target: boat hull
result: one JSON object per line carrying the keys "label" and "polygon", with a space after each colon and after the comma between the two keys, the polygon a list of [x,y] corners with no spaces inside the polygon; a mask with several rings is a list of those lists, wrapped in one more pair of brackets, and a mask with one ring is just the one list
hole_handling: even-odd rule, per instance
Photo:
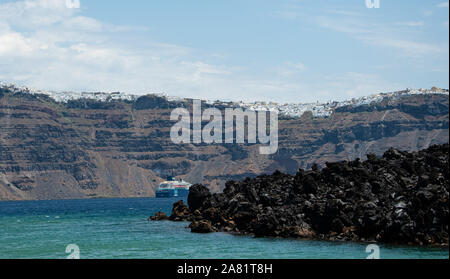
{"label": "boat hull", "polygon": [[168,198],[177,196],[177,194],[175,190],[173,189],[169,189],[171,190],[165,190],[157,191],[156,193],[156,197],[159,198]]}

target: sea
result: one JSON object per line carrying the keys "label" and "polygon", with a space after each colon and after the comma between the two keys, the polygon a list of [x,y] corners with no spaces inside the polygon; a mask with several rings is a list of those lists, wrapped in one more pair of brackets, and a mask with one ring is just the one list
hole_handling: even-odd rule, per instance
{"label": "sea", "polygon": [[65,259],[70,258],[93,259],[278,259],[365,259],[374,255],[382,259],[449,259],[449,248],[432,248],[384,245],[378,245],[375,250],[366,243],[333,242],[292,239],[258,238],[221,233],[199,234],[191,233],[187,222],[173,222],[167,221],[151,222],[147,221],[148,217],[160,210],[170,215],[173,203],[179,200],[175,198],[134,198],[126,199],[55,200],[51,201],[10,201],[0,202],[0,259]]}

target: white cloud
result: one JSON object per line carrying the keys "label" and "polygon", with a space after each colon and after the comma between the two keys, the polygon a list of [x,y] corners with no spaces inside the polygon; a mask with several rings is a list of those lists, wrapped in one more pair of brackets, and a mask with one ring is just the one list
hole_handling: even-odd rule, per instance
{"label": "white cloud", "polygon": [[421,27],[425,25],[426,24],[422,21],[409,21],[407,22],[401,22],[397,23],[398,25],[412,27]]}
{"label": "white cloud", "polygon": [[[284,11],[278,11],[277,15],[285,19],[298,20],[302,22],[312,23],[320,27],[338,32],[347,34],[353,38],[364,42],[370,45],[388,48],[398,51],[400,55],[414,58],[448,53],[448,43],[444,45],[425,41],[421,41],[410,35],[403,27],[422,27],[426,25],[424,21],[419,20],[398,22],[393,24],[381,21],[378,17],[362,12],[343,10],[329,10],[317,15],[305,12],[304,6],[296,6]],[[448,1],[439,4],[438,7],[448,7]],[[428,17],[432,12],[426,14]]]}
{"label": "white cloud", "polygon": [[0,5],[0,20],[7,21],[11,26],[23,28],[27,29],[53,25],[62,21],[74,15],[79,10],[75,9],[67,9],[64,0],[25,0],[27,1],[8,2]]}
{"label": "white cloud", "polygon": [[64,28],[71,29],[75,29],[84,30],[90,32],[99,32],[106,31],[105,29],[105,25],[98,21],[94,19],[82,16],[76,16],[68,19],[63,22]]}
{"label": "white cloud", "polygon": [[325,28],[344,33],[353,34],[364,34],[374,32],[370,29],[374,28],[369,25],[364,21],[358,19],[350,18],[334,18],[326,16],[318,16],[315,20],[316,24],[321,27]]}
{"label": "white cloud", "polygon": [[446,2],[442,2],[437,5],[437,7],[442,8],[449,8],[449,3],[447,0]]}
{"label": "white cloud", "polygon": [[291,65],[297,70],[300,71],[305,71],[307,68],[304,63],[300,62],[298,62]]}
{"label": "white cloud", "polygon": [[439,45],[420,42],[405,39],[390,37],[386,37],[381,35],[377,35],[373,35],[359,37],[364,41],[373,45],[378,46],[393,48],[401,51],[401,55],[404,55],[412,57],[421,57],[434,54],[443,54],[448,52],[448,46],[441,46]]}
{"label": "white cloud", "polygon": [[376,92],[387,92],[399,89],[401,89],[400,85],[393,83],[386,83],[380,75],[355,72],[346,72],[343,73],[328,75],[323,78],[325,83],[330,85],[322,90],[318,89],[323,96],[334,96],[330,100],[338,99],[342,100],[359,96],[372,94]]}
{"label": "white cloud", "polygon": [[[322,27],[339,32],[348,34],[359,40],[371,45],[391,48],[399,51],[399,55],[414,57],[420,57],[432,55],[438,55],[448,53],[448,45],[442,45],[425,42],[422,42],[407,38],[394,28],[383,25],[372,23],[367,20],[362,20],[358,18],[333,18],[324,16],[316,17],[317,24]],[[421,26],[423,22],[407,22],[407,26]]]}
{"label": "white cloud", "polygon": [[[271,99],[275,95],[284,95],[294,98],[301,94],[301,90],[307,90],[307,85],[299,85],[297,81],[283,80],[268,80],[247,75],[238,67],[216,65],[193,58],[193,49],[161,42],[145,42],[145,46],[129,45],[116,42],[114,32],[133,30],[134,27],[114,26],[80,14],[80,9],[65,9],[65,0],[28,0],[19,2],[0,4],[0,60],[0,80],[31,86],[39,89],[89,91],[121,91],[139,94],[155,92],[165,92],[172,95],[187,96],[195,98],[216,98],[238,100]],[[306,70],[306,66],[300,62],[294,63],[288,62],[283,66],[290,71],[298,73]]]}
{"label": "white cloud", "polygon": [[[183,92],[186,87],[201,92],[208,88],[200,88],[205,85],[213,87],[216,76],[229,75],[230,71],[224,67],[220,67],[200,61],[189,61],[191,49],[171,44],[156,42],[147,44],[141,48],[115,42],[110,33],[137,30],[133,27],[114,26],[79,14],[79,9],[68,9],[65,4],[65,0],[25,0],[27,1],[0,4],[0,58],[2,62],[0,66],[0,78],[6,80],[45,89],[62,90],[97,90],[114,91],[119,90],[138,93],[145,93],[157,91],[171,91],[175,93]],[[26,30],[20,32],[12,30]]]}
{"label": "white cloud", "polygon": [[276,74],[282,77],[292,77],[292,76],[300,74],[307,70],[307,66],[304,63],[300,62],[286,62],[281,65],[274,70]]}
{"label": "white cloud", "polygon": [[[282,63],[274,69],[262,69],[257,73],[252,74],[250,70],[242,67],[216,64],[209,62],[210,57],[219,56],[224,60],[230,54],[204,53],[197,55],[199,51],[188,47],[151,40],[149,32],[145,34],[145,41],[129,43],[125,40],[118,40],[120,33],[126,31],[147,32],[145,28],[130,26],[115,26],[84,15],[82,9],[66,9],[65,0],[26,0],[0,4],[0,81],[13,82],[41,89],[87,91],[121,91],[138,94],[157,92],[164,92],[173,95],[196,98],[240,100],[265,100],[306,102],[354,97],[377,92],[381,90],[397,89],[397,85],[387,82],[377,75],[351,72],[333,75],[315,75],[310,73],[309,66],[300,61],[293,61]],[[427,43],[416,43],[393,36],[387,39],[370,28],[374,27],[361,21],[336,22],[324,17],[320,22],[322,27],[349,34],[369,44],[395,48],[413,55],[440,52],[440,48]],[[339,12],[335,13],[351,19],[351,14]]]}
{"label": "white cloud", "polygon": [[0,56],[26,56],[30,55],[33,51],[33,44],[30,39],[25,38],[21,35],[17,33],[13,32],[9,32],[0,35]]}

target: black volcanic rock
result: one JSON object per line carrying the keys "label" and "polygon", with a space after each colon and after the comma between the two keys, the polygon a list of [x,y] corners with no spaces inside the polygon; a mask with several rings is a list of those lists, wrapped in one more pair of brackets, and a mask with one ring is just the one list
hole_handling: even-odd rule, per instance
{"label": "black volcanic rock", "polygon": [[179,202],[174,203],[172,213],[169,219],[173,221],[185,221],[190,219],[190,213],[191,213],[187,205],[186,206],[182,200],[178,201]]}
{"label": "black volcanic rock", "polygon": [[198,233],[210,233],[215,231],[215,230],[212,226],[210,221],[206,220],[202,220],[198,221],[194,221],[194,222],[190,224],[191,232]]}
{"label": "black volcanic rock", "polygon": [[206,187],[198,184],[192,187],[189,197],[190,216],[186,216],[188,209],[184,204],[175,203],[174,212],[182,211],[186,220],[194,220],[190,227],[193,232],[205,233],[215,231],[226,231],[265,236],[287,237],[378,242],[419,245],[439,245],[448,246],[449,203],[449,144],[433,146],[423,151],[410,153],[391,148],[380,157],[369,154],[366,162],[358,160],[349,162],[327,163],[325,169],[310,171],[301,170],[294,176],[276,172],[272,175],[265,175],[242,181],[228,181],[223,193],[211,195]]}
{"label": "black volcanic rock", "polygon": [[192,212],[201,207],[203,202],[206,198],[210,197],[210,192],[208,188],[200,184],[195,184],[190,188],[190,192],[188,198],[188,202],[189,208]]}
{"label": "black volcanic rock", "polygon": [[152,216],[147,220],[150,221],[154,221],[169,220],[169,217],[164,213],[160,211],[158,212],[153,216]]}

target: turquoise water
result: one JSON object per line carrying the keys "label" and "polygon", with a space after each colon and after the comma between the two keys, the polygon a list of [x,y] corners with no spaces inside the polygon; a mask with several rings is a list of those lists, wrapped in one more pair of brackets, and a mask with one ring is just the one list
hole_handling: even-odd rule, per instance
{"label": "turquoise water", "polygon": [[[231,258],[235,259],[248,258],[290,258],[305,259],[348,258],[363,259],[367,257],[366,248],[367,244],[355,243],[340,243],[286,239],[256,238],[219,233],[203,235],[191,233],[186,227],[189,223],[161,222],[146,222],[148,217],[160,210],[170,214],[172,205],[178,199],[165,199],[144,198],[140,199],[105,199],[83,200],[46,201],[0,202],[0,258],[30,258],[63,259],[67,257],[66,248],[68,244],[75,244],[79,247],[81,259],[91,258],[114,259],[142,258],[146,259],[159,258],[167,259],[172,258],[192,259],[201,258]],[[449,249],[384,246],[380,245],[380,258],[449,258]]]}

